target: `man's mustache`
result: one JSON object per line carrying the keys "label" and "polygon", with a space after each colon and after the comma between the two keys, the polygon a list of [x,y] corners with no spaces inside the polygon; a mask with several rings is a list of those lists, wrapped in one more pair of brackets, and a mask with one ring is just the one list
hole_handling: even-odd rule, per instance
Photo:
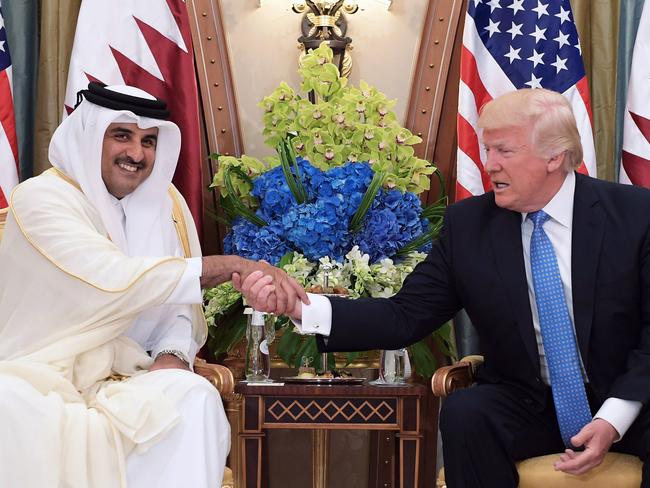
{"label": "man's mustache", "polygon": [[115,160],[115,164],[121,164],[119,163],[126,164],[135,165],[141,167],[144,165],[143,160],[138,161],[134,161],[132,157],[126,156],[120,156],[122,157],[117,157]]}

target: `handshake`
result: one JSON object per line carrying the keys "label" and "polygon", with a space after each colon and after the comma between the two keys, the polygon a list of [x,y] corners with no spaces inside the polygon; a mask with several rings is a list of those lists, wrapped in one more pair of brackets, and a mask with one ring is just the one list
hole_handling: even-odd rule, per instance
{"label": "handshake", "polygon": [[302,320],[302,303],[309,304],[309,299],[303,287],[284,271],[264,261],[253,261],[232,255],[226,256],[206,256],[202,258],[202,264],[201,287],[212,287],[231,279],[235,288],[242,293],[249,305],[256,310],[277,315],[287,315],[295,320]]}

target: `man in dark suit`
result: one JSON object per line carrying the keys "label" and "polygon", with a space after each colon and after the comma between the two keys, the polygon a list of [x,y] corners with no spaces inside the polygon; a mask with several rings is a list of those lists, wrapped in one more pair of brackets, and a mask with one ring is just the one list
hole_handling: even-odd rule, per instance
{"label": "man in dark suit", "polygon": [[[494,191],[448,207],[444,227],[430,254],[406,280],[401,290],[393,298],[348,300],[310,296],[311,305],[299,305],[289,312],[303,331],[323,334],[318,343],[324,351],[349,351],[374,348],[397,349],[421,339],[465,308],[477,329],[485,361],[474,387],[452,394],[443,404],[440,421],[448,486],[518,486],[515,460],[561,451],[554,468],[572,474],[582,474],[600,463],[608,449],[636,454],[644,461],[643,486],[650,486],[650,472],[648,468],[650,414],[647,407],[650,397],[650,191],[596,180],[574,172],[582,160],[582,148],[571,107],[562,95],[542,89],[511,92],[485,105],[478,120],[487,157],[485,164]],[[268,281],[248,279],[241,286],[256,308],[273,309],[273,290]]]}

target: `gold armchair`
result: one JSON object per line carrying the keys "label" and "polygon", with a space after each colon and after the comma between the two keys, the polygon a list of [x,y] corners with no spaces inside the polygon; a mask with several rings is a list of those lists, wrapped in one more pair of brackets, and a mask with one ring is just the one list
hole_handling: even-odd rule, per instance
{"label": "gold armchair", "polygon": [[[530,458],[516,464],[520,479],[519,488],[546,488],[550,487],[565,488],[623,488],[640,486],[642,465],[641,461],[635,456],[610,452],[606,456],[602,464],[582,476],[573,476],[553,469],[553,463],[558,457],[560,453]],[[442,399],[454,391],[468,386],[472,383],[476,369],[483,361],[483,356],[468,356],[453,365],[440,368],[433,375],[431,384],[434,395]],[[437,482],[437,488],[446,488],[444,476],[444,468],[440,470]]]}

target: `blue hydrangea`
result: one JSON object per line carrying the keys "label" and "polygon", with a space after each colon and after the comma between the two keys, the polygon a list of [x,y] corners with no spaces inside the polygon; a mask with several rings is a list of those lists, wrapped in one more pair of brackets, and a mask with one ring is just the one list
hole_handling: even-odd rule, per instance
{"label": "blue hydrangea", "polygon": [[239,217],[234,220],[232,230],[228,234],[224,240],[224,250],[225,254],[235,254],[249,259],[256,260],[263,259],[273,264],[277,264],[284,255],[292,250],[284,238],[284,232],[278,222],[271,222],[268,226],[259,227],[245,219]]}
{"label": "blue hydrangea", "polygon": [[[369,254],[371,262],[386,258],[393,257],[398,250],[427,230],[429,221],[421,217],[422,208],[419,198],[414,194],[393,189],[388,191],[380,190],[371,208],[366,215],[362,224],[362,228],[354,235],[353,244],[358,245],[362,252]],[[418,250],[425,252],[431,247],[429,243]]]}
{"label": "blue hydrangea", "polygon": [[[297,158],[300,176],[307,194],[307,202],[298,205],[290,190],[280,167],[276,167],[255,178],[252,193],[258,200],[260,205],[256,213],[268,222],[267,226],[259,227],[241,218],[236,219],[231,230],[224,240],[224,251],[229,254],[237,254],[250,259],[264,259],[275,265],[289,251],[298,251],[312,261],[327,256],[340,262],[354,244],[358,245],[362,251],[369,254],[371,263],[386,257],[394,257],[395,252],[426,230],[429,223],[420,217],[422,210],[418,197],[412,193],[403,193],[398,190],[380,190],[364,219],[362,227],[354,236],[348,230],[349,220],[357,210],[374,174],[368,163],[347,163],[324,172],[313,166],[306,160]],[[425,251],[431,247],[429,243],[420,250]]]}
{"label": "blue hydrangea", "polygon": [[326,172],[326,178],[317,189],[318,197],[336,197],[339,201],[339,205],[337,208],[337,213],[341,218],[349,220],[358,208],[365,193],[374,175],[373,171],[368,163],[365,162],[361,163],[348,163],[338,167],[332,168]]}
{"label": "blue hydrangea", "polygon": [[296,204],[294,197],[290,190],[282,171],[281,167],[277,166],[254,180],[251,194],[259,200],[260,206],[257,213],[266,221],[271,221],[281,216],[288,211],[289,207]]}
{"label": "blue hydrangea", "polygon": [[341,261],[350,248],[350,238],[347,228],[347,223],[338,216],[337,209],[339,202],[336,197],[323,197],[312,203],[294,206],[282,219],[282,224],[287,241],[310,260],[316,260],[325,256]]}

